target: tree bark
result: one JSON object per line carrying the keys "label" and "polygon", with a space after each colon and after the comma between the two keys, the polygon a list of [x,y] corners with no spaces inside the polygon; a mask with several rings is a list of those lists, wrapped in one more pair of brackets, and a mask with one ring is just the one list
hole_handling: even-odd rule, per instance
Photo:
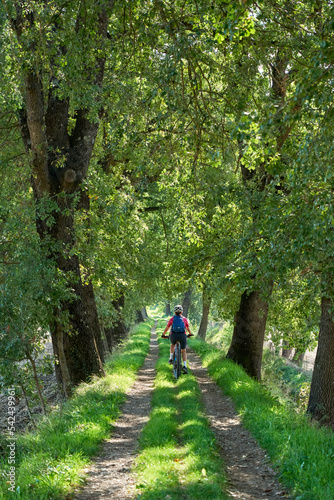
{"label": "tree bark", "polygon": [[321,312],[319,336],[318,346],[311,385],[311,388],[307,412],[311,414],[311,416],[322,424],[328,425],[334,428],[334,366],[333,362],[334,356],[334,321],[333,310],[334,304],[332,299],[326,297],[322,297],[321,306]]}
{"label": "tree bark", "polygon": [[59,319],[58,315],[59,311],[54,311],[54,317],[58,319],[51,328],[51,334],[52,338],[53,348],[55,359],[55,368],[56,376],[59,386],[63,389],[63,393],[66,399],[71,396],[72,388],[71,377],[69,371],[65,354],[64,349],[64,342],[63,338],[64,332]]}
{"label": "tree bark", "polygon": [[45,402],[42,393],[40,383],[37,372],[36,363],[35,361],[29,353],[27,353],[27,357],[32,367],[35,384],[38,396],[41,403],[42,411],[43,415],[46,415],[46,411]]}
{"label": "tree bark", "polygon": [[106,335],[105,329],[102,326],[101,328],[102,334],[102,338],[104,349],[105,356],[106,356],[112,353],[112,346],[109,347],[109,346]]}
{"label": "tree bark", "polygon": [[304,362],[305,354],[306,354],[305,351],[301,351],[297,349],[296,349],[293,360],[299,365],[302,366],[303,360]]}
{"label": "tree bark", "polygon": [[202,297],[202,316],[201,321],[198,332],[198,337],[202,339],[203,340],[205,340],[207,331],[209,313],[212,299],[208,294],[206,286],[204,284],[203,288]]}
{"label": "tree bark", "polygon": [[113,347],[120,344],[127,336],[128,331],[125,324],[122,311],[124,307],[125,299],[124,293],[117,299],[111,302],[116,311],[117,316],[116,320],[112,327],[105,328],[105,333],[107,341],[110,351],[112,351]]}
{"label": "tree bark", "polygon": [[190,289],[185,293],[184,298],[182,304],[183,309],[183,313],[182,313],[187,319],[190,305],[191,303],[191,299],[192,289]]}
{"label": "tree bark", "polygon": [[144,322],[145,320],[145,315],[143,309],[143,307],[141,310],[137,310],[136,313],[136,323]]}
{"label": "tree bark", "polygon": [[264,300],[259,291],[253,291],[249,293],[246,290],[242,295],[239,309],[235,317],[235,323],[232,340],[226,358],[229,359],[242,366],[250,376],[260,381],[261,379],[261,366],[262,362],[263,346],[268,309],[268,302]]}
{"label": "tree bark", "polygon": [[[37,228],[42,240],[48,237],[57,245],[61,242],[63,246],[63,251],[57,252],[50,250],[50,258],[55,260],[58,268],[67,278],[67,287],[72,293],[71,299],[59,302],[60,311],[55,311],[55,319],[51,331],[55,355],[58,355],[61,369],[57,371],[58,380],[64,389],[65,397],[70,391],[70,385],[75,385],[82,381],[86,380],[93,374],[103,374],[102,363],[104,359],[103,346],[93,288],[91,283],[84,285],[81,278],[79,258],[75,255],[70,255],[75,243],[74,236],[75,232],[73,218],[72,196],[67,198],[67,213],[63,204],[66,199],[66,195],[60,197],[60,211],[54,214],[54,222],[49,229],[44,219],[37,219]],[[68,316],[68,325],[60,320]]]}
{"label": "tree bark", "polygon": [[165,309],[165,313],[167,316],[171,316],[172,312],[171,311],[171,306],[169,302],[166,305]]}
{"label": "tree bark", "polygon": [[289,343],[287,341],[283,341],[282,356],[283,357],[289,359],[292,353],[292,349],[289,347]]}

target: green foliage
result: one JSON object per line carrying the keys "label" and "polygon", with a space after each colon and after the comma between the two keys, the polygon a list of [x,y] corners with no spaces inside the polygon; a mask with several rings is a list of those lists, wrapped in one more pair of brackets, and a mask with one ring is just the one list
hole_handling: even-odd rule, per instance
{"label": "green foliage", "polygon": [[[53,271],[46,250],[60,250],[59,242],[38,241],[35,229],[34,203],[30,185],[30,155],[25,153],[19,131],[19,117],[24,101],[24,77],[31,68],[38,73],[46,100],[51,88],[58,100],[68,99],[70,114],[68,130],[73,131],[78,119],[78,109],[89,109],[89,120],[100,123],[91,164],[83,187],[91,202],[88,210],[79,209],[82,200],[77,200],[72,252],[80,258],[83,281],[93,279],[101,324],[109,327],[117,318],[111,302],[124,294],[126,322],[131,323],[134,311],[149,303],[178,297],[192,285],[194,293],[192,316],[198,321],[199,295],[204,285],[213,299],[215,318],[232,321],[243,291],[264,289],[271,280],[275,283],[268,320],[268,331],[276,345],[282,338],[302,350],[315,343],[319,313],[319,298],[322,290],[333,299],[333,114],[332,110],[333,52],[333,7],[330,2],[257,2],[241,1],[223,2],[114,2],[106,39],[95,29],[94,20],[104,2],[50,1],[45,5],[32,0],[23,13],[24,28],[19,41],[11,28],[11,19],[16,17],[16,2],[8,1],[0,5],[1,74],[0,81],[0,169],[4,180],[1,190],[0,223],[0,330],[2,337],[2,359],[9,355],[15,360],[2,364],[1,374],[9,384],[17,372],[17,362],[28,348],[37,356],[60,301],[71,301],[64,274]],[[35,209],[51,225],[56,200],[48,198]],[[103,86],[99,88],[94,79],[99,59],[106,58]],[[49,154],[56,155],[54,176],[60,173],[65,160],[61,152],[50,146]],[[284,71],[283,85],[279,85],[279,71]]]}
{"label": "green foliage", "polygon": [[[127,391],[134,381],[136,372],[143,363],[149,348],[150,325],[146,323],[135,327],[129,339],[121,350],[110,358],[106,366],[107,376],[103,378],[95,378],[89,383],[82,384],[75,390],[75,394],[63,407],[61,411],[56,411],[47,418],[39,422],[36,431],[23,434],[17,434],[16,445],[16,483],[19,487],[17,494],[8,492],[7,476],[2,476],[0,498],[41,499],[61,499],[84,481],[83,468],[87,466],[90,458],[98,451],[100,443],[110,434],[110,426],[118,416]],[[6,441],[2,440],[1,465],[4,472],[8,471]]]}
{"label": "green foliage", "polygon": [[265,349],[263,354],[262,375],[262,379],[265,386],[269,389],[272,394],[280,399],[292,402],[296,407],[297,411],[301,412],[305,412],[307,408],[308,397],[310,390],[312,375],[295,366],[295,367],[288,363],[282,358],[278,356],[274,356],[271,351]]}
{"label": "green foliage", "polygon": [[31,403],[36,403],[36,389],[30,361],[38,359],[38,373],[49,373],[53,359],[43,353],[45,342],[48,337],[49,326],[52,319],[52,312],[62,298],[69,297],[65,290],[65,278],[55,271],[53,264],[46,256],[44,250],[40,246],[34,224],[34,210],[32,196],[28,189],[28,172],[26,163],[19,161],[16,166],[2,165],[4,177],[1,187],[0,228],[0,381],[1,390],[15,384],[17,388],[17,396],[24,390]]}
{"label": "green foliage", "polygon": [[221,350],[222,353],[226,354],[230,345],[232,339],[233,329],[233,324],[229,323],[228,321],[223,324],[219,323],[213,326],[209,326],[206,338],[206,342],[212,345]]}

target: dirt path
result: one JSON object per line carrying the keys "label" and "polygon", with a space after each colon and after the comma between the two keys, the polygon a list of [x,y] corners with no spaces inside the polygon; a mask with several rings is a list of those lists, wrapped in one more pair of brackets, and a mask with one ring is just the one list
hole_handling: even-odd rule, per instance
{"label": "dirt path", "polygon": [[288,497],[276,479],[274,472],[268,463],[266,455],[249,433],[241,424],[230,399],[222,394],[221,390],[208,375],[206,369],[202,366],[200,358],[189,349],[188,357],[192,374],[197,378],[202,394],[203,403],[213,431],[220,447],[227,470],[228,482],[228,492],[232,498],[236,498],[240,500],[269,500]]}
{"label": "dirt path", "polygon": [[122,408],[122,414],[115,424],[111,438],[104,442],[102,451],[92,467],[88,469],[89,475],[85,487],[75,496],[75,500],[94,500],[101,499],[116,500],[129,500],[135,497],[135,478],[130,472],[133,460],[137,451],[139,434],[149,418],[151,397],[155,375],[154,367],[158,356],[158,346],[156,337],[155,328],[152,328],[150,346],[150,351],[143,366],[138,373],[138,377],[129,394],[127,400]]}
{"label": "dirt path", "polygon": [[[288,497],[277,482],[274,472],[268,463],[265,453],[257,444],[248,431],[243,428],[236,414],[231,400],[222,394],[217,385],[211,380],[197,355],[189,351],[189,358],[191,370],[198,380],[207,414],[219,445],[226,465],[228,478],[228,492],[231,497],[241,500],[270,500]],[[151,335],[150,351],[134,385],[129,393],[128,399],[122,409],[122,414],[115,424],[112,437],[103,443],[102,452],[91,467],[86,471],[89,473],[86,485],[75,496],[75,500],[132,500],[136,495],[135,485],[137,480],[131,472],[133,460],[137,453],[139,434],[149,418],[151,397],[155,375],[154,367],[158,356],[158,348],[155,329],[153,327]]]}

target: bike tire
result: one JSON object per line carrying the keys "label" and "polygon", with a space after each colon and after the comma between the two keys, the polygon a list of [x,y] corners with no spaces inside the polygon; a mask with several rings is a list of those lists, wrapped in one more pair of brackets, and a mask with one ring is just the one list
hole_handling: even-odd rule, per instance
{"label": "bike tire", "polygon": [[180,377],[182,372],[181,353],[181,347],[179,342],[177,342],[175,346],[174,357],[173,369],[176,380]]}

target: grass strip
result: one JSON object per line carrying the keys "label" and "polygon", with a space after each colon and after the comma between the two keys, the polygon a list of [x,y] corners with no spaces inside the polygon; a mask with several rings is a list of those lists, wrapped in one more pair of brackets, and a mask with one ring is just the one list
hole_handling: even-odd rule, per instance
{"label": "grass strip", "polygon": [[[223,465],[215,443],[215,438],[204,415],[200,399],[200,391],[195,377],[190,374],[175,381],[171,366],[167,364],[169,349],[169,342],[159,339],[159,359],[156,366],[157,374],[152,400],[152,410],[149,421],[143,430],[140,441],[141,452],[136,461],[136,471],[138,479],[137,487],[140,491],[136,498],[142,500],[173,499],[204,500],[223,500],[229,498],[223,491],[226,478],[222,475]],[[166,321],[158,321],[158,338],[166,325]]]}
{"label": "grass strip", "polygon": [[287,404],[274,397],[263,385],[252,379],[243,371],[241,367],[223,358],[222,353],[216,348],[196,339],[192,343],[193,348],[200,356],[210,375],[222,389],[224,393],[232,398],[245,426],[250,430],[261,446],[265,448],[273,463],[277,467],[281,482],[287,486],[292,493],[291,497],[300,500],[327,500],[334,497],[334,437],[333,432],[325,428],[321,428],[312,422],[304,415],[299,414]]}
{"label": "grass strip", "polygon": [[14,493],[8,490],[8,441],[2,437],[0,452],[0,467],[3,472],[0,481],[0,499],[9,498],[51,500],[70,498],[75,486],[82,483],[84,475],[83,468],[89,464],[89,458],[98,452],[100,443],[110,435],[113,423],[119,415],[121,404],[126,400],[126,392],[135,381],[137,370],[141,367],[148,352],[151,326],[149,322],[136,325],[123,347],[109,359],[105,366],[107,376],[102,378],[93,377],[91,383],[82,383],[76,389],[72,398],[66,403],[61,411],[56,411],[40,422],[36,431],[17,435],[15,455],[16,489]]}

